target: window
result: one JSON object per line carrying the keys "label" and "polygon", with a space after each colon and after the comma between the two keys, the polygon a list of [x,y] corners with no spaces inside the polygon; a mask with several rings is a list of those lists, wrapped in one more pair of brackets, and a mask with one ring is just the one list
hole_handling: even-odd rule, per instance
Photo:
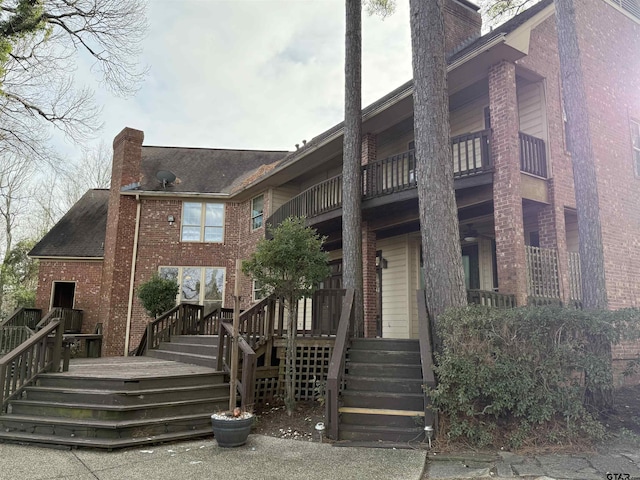
{"label": "window", "polygon": [[254,302],[260,301],[261,300],[265,297],[265,293],[263,289],[263,288],[258,281],[254,280],[253,279],[252,286],[252,298]]}
{"label": "window", "polygon": [[182,229],[181,240],[187,242],[222,242],[224,237],[224,204],[219,203],[184,202],[183,206]]}
{"label": "window", "polygon": [[633,160],[635,172],[636,176],[640,176],[640,123],[635,121],[631,121],[631,134],[633,153]]}
{"label": "window", "polygon": [[640,19],[640,2],[637,0],[611,0],[612,2],[628,12],[635,17]]}
{"label": "window", "polygon": [[252,230],[258,229],[263,226],[264,200],[264,196],[260,195],[252,200],[251,211],[251,220]]}
{"label": "window", "polygon": [[167,266],[159,268],[159,275],[164,278],[175,281],[180,287],[177,302],[203,305],[205,314],[211,312],[214,308],[223,306],[224,300],[224,291],[225,269],[218,267]]}

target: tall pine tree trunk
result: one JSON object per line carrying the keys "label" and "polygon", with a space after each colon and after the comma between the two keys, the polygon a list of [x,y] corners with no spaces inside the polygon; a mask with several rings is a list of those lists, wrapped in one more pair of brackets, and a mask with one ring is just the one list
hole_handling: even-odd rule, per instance
{"label": "tall pine tree trunk", "polygon": [[361,206],[362,189],[361,170],[361,38],[361,0],[345,0],[346,10],[345,63],[345,109],[343,159],[343,190],[342,205],[343,209],[342,228],[343,250],[343,287],[355,289],[354,324],[354,332],[358,337],[364,333],[363,290],[362,241]]}
{"label": "tall pine tree trunk", "polygon": [[[572,158],[578,225],[583,309],[606,309],[608,305],[605,277],[603,244],[594,153],[592,148],[590,127],[578,39],[574,0],[555,0],[555,7],[564,105],[567,117],[567,128],[569,148]],[[611,388],[593,388],[588,385],[586,394],[588,403],[600,410],[610,410],[614,404]],[[591,337],[593,353],[611,360],[611,346],[606,338],[597,338]],[[612,378],[608,378],[608,384],[613,385]]]}
{"label": "tall pine tree trunk", "polygon": [[436,319],[447,307],[467,305],[462,262],[451,153],[446,69],[443,0],[410,0],[410,17],[413,63],[414,89],[414,129],[416,150],[417,180],[427,308],[431,318]]}

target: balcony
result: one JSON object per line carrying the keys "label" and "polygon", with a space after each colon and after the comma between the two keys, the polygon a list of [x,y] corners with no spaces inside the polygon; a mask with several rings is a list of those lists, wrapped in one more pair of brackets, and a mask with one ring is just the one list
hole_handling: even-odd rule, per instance
{"label": "balcony", "polygon": [[[362,167],[362,183],[363,201],[369,200],[416,189],[417,185],[415,150],[410,150],[394,156],[372,162]],[[483,175],[492,173],[493,167],[490,152],[490,129],[451,138],[452,156],[456,188],[462,188],[493,181],[491,176]],[[284,204],[268,218],[267,223],[276,226],[290,216],[312,218],[342,208],[342,176],[338,175],[319,183],[304,191]],[[544,141],[520,132],[520,162],[522,171],[546,179],[546,157]]]}

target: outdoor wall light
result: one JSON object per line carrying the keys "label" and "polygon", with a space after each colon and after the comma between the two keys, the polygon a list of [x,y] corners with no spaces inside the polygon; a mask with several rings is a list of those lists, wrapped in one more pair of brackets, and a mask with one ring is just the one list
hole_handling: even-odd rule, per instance
{"label": "outdoor wall light", "polygon": [[383,269],[387,269],[388,265],[388,263],[386,259],[380,256],[376,257],[376,266],[381,268]]}
{"label": "outdoor wall light", "polygon": [[169,215],[167,218],[167,222],[168,221],[170,226],[172,226],[173,225],[175,221],[175,217],[173,215]]}

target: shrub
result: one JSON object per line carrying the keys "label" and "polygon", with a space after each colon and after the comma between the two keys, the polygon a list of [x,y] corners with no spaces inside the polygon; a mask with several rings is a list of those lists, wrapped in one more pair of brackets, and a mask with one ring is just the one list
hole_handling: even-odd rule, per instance
{"label": "shrub", "polygon": [[178,294],[179,287],[174,281],[162,278],[157,273],[152,278],[139,287],[137,295],[148,314],[155,318],[159,315],[173,308],[176,304],[176,298]]}
{"label": "shrub", "polygon": [[520,448],[527,441],[539,444],[572,442],[580,439],[594,440],[602,438],[604,429],[584,403],[587,386],[612,390],[611,359],[598,354],[592,343],[598,341],[617,343],[623,338],[637,337],[640,314],[637,310],[603,311],[587,311],[554,307],[530,307],[504,310],[470,306],[449,310],[438,319],[437,332],[442,342],[442,350],[436,356],[437,387],[428,391],[435,409],[446,414],[448,422],[447,435],[454,440],[465,440],[478,447],[490,445]]}

